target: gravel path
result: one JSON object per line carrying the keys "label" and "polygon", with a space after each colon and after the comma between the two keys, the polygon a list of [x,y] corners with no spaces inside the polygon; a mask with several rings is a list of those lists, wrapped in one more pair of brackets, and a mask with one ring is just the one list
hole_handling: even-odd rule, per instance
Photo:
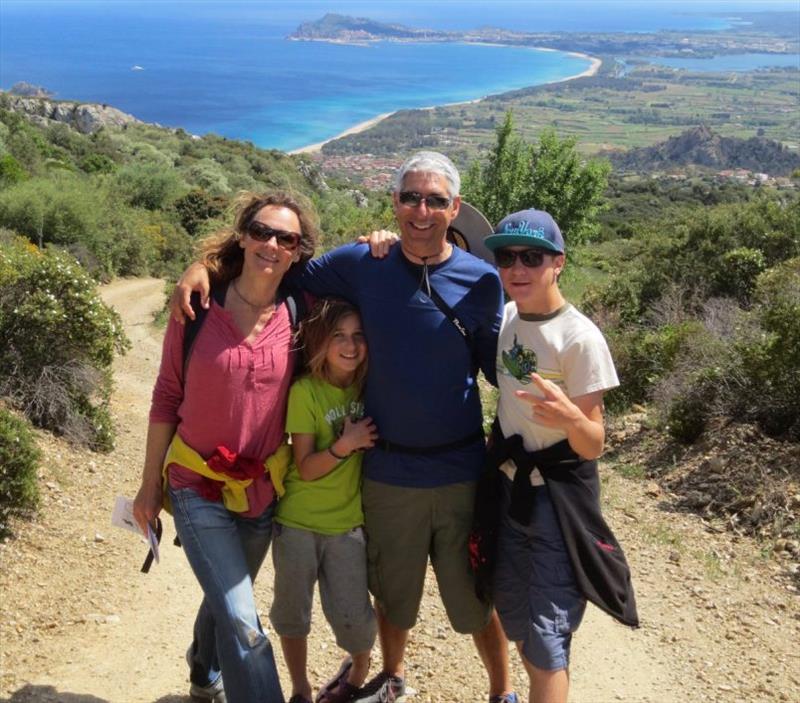
{"label": "gravel path", "polygon": [[[119,431],[118,448],[107,456],[76,450],[44,433],[37,433],[45,457],[41,473],[42,507],[36,521],[17,525],[18,538],[0,544],[0,696],[13,703],[52,701],[72,703],[175,703],[187,701],[187,673],[183,657],[200,591],[181,551],[171,546],[174,529],[167,519],[161,561],[147,576],[138,572],[147,548],[135,536],[110,526],[110,514],[115,495],[134,496],[141,467],[149,397],[160,353],[160,332],[151,326],[152,315],[163,300],[163,282],[154,279],[119,280],[103,289],[104,299],[119,310],[135,348],[115,364],[116,389],[113,408]],[[673,498],[652,485],[625,479],[607,468],[603,473],[606,515],[625,548],[632,566],[643,627],[634,631],[618,625],[591,606],[573,647],[572,702],[800,701],[800,661],[795,647],[800,638],[800,600],[774,561],[763,557],[756,542],[713,530],[695,515],[675,511]],[[454,635],[447,625],[433,579],[429,580],[419,623],[413,633],[408,654],[408,683],[417,691],[408,701],[465,703],[486,700],[484,675],[470,638]],[[312,680],[322,683],[336,669],[340,655],[318,609],[309,646]],[[271,597],[272,570],[268,560],[256,586],[264,624]],[[518,688],[525,690],[524,674],[515,661],[512,675]],[[289,680],[278,654],[283,682]]]}

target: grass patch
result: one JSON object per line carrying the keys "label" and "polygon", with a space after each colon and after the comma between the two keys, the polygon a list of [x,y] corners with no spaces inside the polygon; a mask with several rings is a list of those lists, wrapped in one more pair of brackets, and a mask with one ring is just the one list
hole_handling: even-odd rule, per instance
{"label": "grass patch", "polygon": [[655,523],[642,523],[641,534],[646,540],[656,544],[675,548],[677,551],[682,552],[683,548],[683,541],[681,536],[663,524]]}
{"label": "grass patch", "polygon": [[642,480],[646,478],[646,470],[643,464],[638,464],[620,463],[618,464],[611,465],[612,469],[621,476],[627,479],[634,480]]}

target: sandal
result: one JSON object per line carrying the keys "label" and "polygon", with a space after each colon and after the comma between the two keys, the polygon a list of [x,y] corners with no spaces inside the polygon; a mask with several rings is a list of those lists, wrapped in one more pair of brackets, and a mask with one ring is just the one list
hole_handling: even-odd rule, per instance
{"label": "sandal", "polygon": [[352,658],[348,656],[343,661],[339,669],[332,679],[325,684],[319,691],[313,703],[346,703],[353,700],[359,688],[350,684],[347,680],[349,672],[352,667]]}

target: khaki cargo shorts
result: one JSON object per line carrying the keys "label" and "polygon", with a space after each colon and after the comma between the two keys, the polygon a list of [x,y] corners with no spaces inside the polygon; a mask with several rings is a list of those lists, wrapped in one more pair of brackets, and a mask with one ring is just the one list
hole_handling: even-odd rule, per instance
{"label": "khaki cargo shorts", "polygon": [[482,602],[475,594],[475,582],[468,560],[468,537],[471,528],[476,482],[466,482],[431,488],[413,488],[397,486],[365,479],[362,490],[367,536],[369,587],[390,623],[401,629],[411,629],[417,620],[429,557],[435,573],[441,598],[454,631],[465,634],[477,633],[488,624],[491,614],[491,606]]}

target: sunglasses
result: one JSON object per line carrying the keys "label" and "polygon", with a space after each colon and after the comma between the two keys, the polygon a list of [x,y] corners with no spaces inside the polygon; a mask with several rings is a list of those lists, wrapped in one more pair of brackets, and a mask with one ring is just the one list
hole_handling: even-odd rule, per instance
{"label": "sunglasses", "polygon": [[260,242],[266,242],[274,237],[278,246],[286,250],[292,251],[298,248],[301,238],[299,233],[276,229],[273,228],[260,222],[251,222],[247,229],[247,234],[253,239]]}
{"label": "sunglasses", "polygon": [[508,268],[512,267],[518,258],[525,267],[532,268],[538,267],[543,263],[546,252],[538,249],[526,249],[519,251],[503,248],[499,248],[494,251],[494,256],[497,266],[501,268]]}
{"label": "sunglasses", "polygon": [[425,196],[417,192],[411,191],[401,191],[398,196],[399,203],[407,207],[418,207],[424,201],[428,209],[433,210],[443,210],[450,206],[452,199],[447,196],[432,194]]}

